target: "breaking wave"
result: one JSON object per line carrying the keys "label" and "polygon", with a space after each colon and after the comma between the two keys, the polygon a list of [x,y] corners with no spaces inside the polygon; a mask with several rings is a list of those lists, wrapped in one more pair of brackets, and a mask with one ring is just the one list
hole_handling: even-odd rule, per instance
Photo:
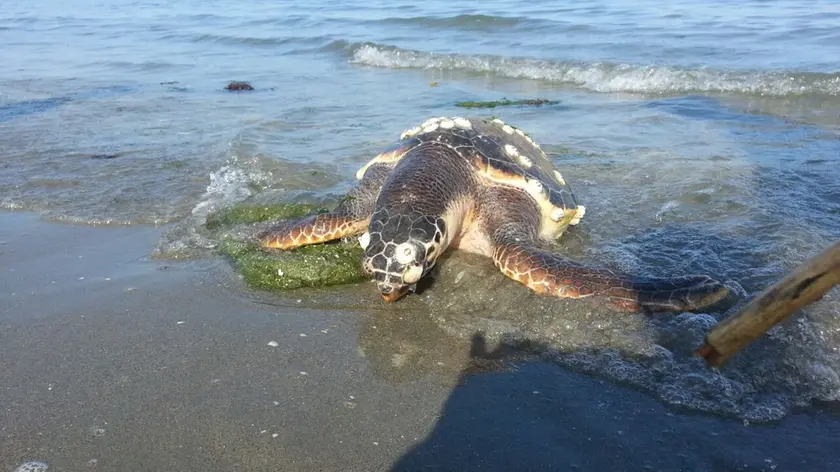
{"label": "breaking wave", "polygon": [[489,55],[472,55],[424,52],[371,43],[347,43],[335,42],[329,49],[341,49],[351,56],[350,62],[359,65],[392,69],[431,69],[495,75],[502,77],[537,80],[571,85],[597,92],[666,93],[713,92],[779,96],[823,95],[840,96],[840,73],[825,73],[782,71],[728,71],[705,68],[685,68],[656,65],[643,65],[603,62],[558,61],[528,58],[513,58]]}
{"label": "breaking wave", "polygon": [[258,158],[242,158],[234,153],[225,164],[209,174],[209,181],[204,193],[191,211],[189,215],[164,234],[152,253],[153,257],[164,259],[183,259],[203,256],[205,251],[214,248],[218,242],[202,231],[204,221],[209,213],[219,208],[242,201],[266,188],[270,180],[270,174],[260,169]]}

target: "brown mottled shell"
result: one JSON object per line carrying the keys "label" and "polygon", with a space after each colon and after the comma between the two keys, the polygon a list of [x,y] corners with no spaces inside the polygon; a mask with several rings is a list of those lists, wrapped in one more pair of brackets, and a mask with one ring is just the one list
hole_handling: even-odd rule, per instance
{"label": "brown mottled shell", "polygon": [[524,132],[499,120],[491,120],[479,118],[439,117],[429,119],[421,125],[403,132],[401,139],[377,156],[358,171],[357,176],[360,180],[369,166],[378,162],[396,162],[411,149],[425,142],[434,141],[445,143],[470,162],[482,176],[498,184],[520,188],[533,196],[546,216],[557,223],[577,224],[584,213],[584,207],[577,204],[572,191],[559,172],[536,143]]}

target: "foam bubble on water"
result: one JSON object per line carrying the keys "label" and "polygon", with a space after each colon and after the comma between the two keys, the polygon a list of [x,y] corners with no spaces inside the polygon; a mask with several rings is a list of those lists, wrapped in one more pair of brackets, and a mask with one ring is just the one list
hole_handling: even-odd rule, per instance
{"label": "foam bubble on water", "polygon": [[[492,265],[467,255],[457,255],[438,266],[434,285],[421,298],[435,324],[450,336],[468,340],[480,332],[489,345],[500,344],[522,348],[544,359],[573,370],[629,385],[647,392],[671,407],[722,415],[754,422],[767,422],[781,419],[794,408],[808,406],[813,401],[837,401],[840,397],[840,352],[834,348],[840,335],[835,313],[840,309],[840,301],[830,295],[787,322],[777,326],[719,369],[709,368],[693,351],[702,344],[704,337],[719,321],[741,309],[750,300],[742,298],[724,312],[690,312],[649,317],[642,314],[618,314],[591,307],[585,300],[568,300],[534,296],[529,290],[510,281]],[[741,292],[745,291],[738,283],[726,281]]]}
{"label": "foam bubble on water", "polygon": [[598,62],[553,61],[523,58],[510,58],[482,55],[441,54],[407,50],[377,44],[365,44],[351,46],[353,63],[375,67],[456,70],[496,74],[503,77],[543,80],[553,82],[572,84],[592,91],[607,92],[669,93],[678,92],[730,92],[776,96],[816,94],[840,95],[840,75],[818,73],[722,71],[705,68],[692,69],[664,66],[652,66]]}
{"label": "foam bubble on water", "polygon": [[270,176],[256,167],[255,159],[246,160],[234,155],[228,162],[217,170],[209,174],[209,182],[204,193],[190,213],[195,216],[204,217],[220,206],[241,201],[251,196],[257,191],[265,187],[270,181]]}
{"label": "foam bubble on water", "polygon": [[270,173],[260,169],[258,158],[242,158],[234,153],[225,164],[209,174],[209,181],[205,191],[191,211],[190,215],[165,234],[152,255],[161,258],[187,258],[215,247],[217,242],[203,232],[203,226],[208,214],[219,208],[243,201],[267,187],[271,178]]}
{"label": "foam bubble on water", "polygon": [[38,461],[29,461],[22,464],[15,469],[14,472],[44,472],[50,467],[46,463]]}

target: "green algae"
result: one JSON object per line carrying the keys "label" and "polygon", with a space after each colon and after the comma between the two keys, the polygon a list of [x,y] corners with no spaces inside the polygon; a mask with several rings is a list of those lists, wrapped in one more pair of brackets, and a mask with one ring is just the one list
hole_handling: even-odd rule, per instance
{"label": "green algae", "polygon": [[[361,262],[362,250],[358,243],[338,241],[301,247],[289,250],[266,249],[247,237],[237,237],[229,235],[221,237],[218,251],[232,260],[235,268],[250,286],[270,290],[285,290],[324,287],[360,282],[369,278],[362,268]],[[295,203],[287,204],[263,205],[241,203],[209,214],[206,221],[207,228],[220,234],[237,226],[265,222],[276,222],[292,220],[327,211],[315,205]]]}
{"label": "green algae", "polygon": [[302,217],[309,214],[326,212],[326,209],[307,204],[297,203],[270,205],[258,205],[242,203],[215,211],[207,215],[205,223],[208,229],[213,230],[237,224],[252,223],[274,220],[284,220]]}
{"label": "green algae", "polygon": [[560,102],[544,99],[533,99],[509,100],[505,98],[505,99],[493,101],[468,101],[458,102],[454,105],[458,107],[467,108],[494,108],[500,106],[539,106],[556,104]]}
{"label": "green algae", "polygon": [[173,161],[161,163],[159,167],[162,169],[179,169],[184,167],[188,164],[184,161],[180,160],[175,160]]}
{"label": "green algae", "polygon": [[264,250],[256,244],[242,241],[224,240],[219,248],[220,252],[232,258],[236,267],[241,273],[249,285],[270,290],[288,290],[307,287],[324,287],[359,282],[369,278],[362,269],[361,256],[363,251],[359,245],[343,242],[306,246],[292,250],[282,251]]}

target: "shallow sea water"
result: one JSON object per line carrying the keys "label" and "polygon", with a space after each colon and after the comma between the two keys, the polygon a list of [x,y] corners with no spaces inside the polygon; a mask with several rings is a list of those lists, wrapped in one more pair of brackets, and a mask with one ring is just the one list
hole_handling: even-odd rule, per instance
{"label": "shallow sea water", "polygon": [[[496,340],[521,345],[558,364],[640,388],[671,406],[754,421],[778,420],[796,408],[840,399],[840,299],[836,290],[763,339],[720,371],[711,371],[690,355],[706,331],[773,281],[840,237],[840,29],[840,6],[835,2],[622,2],[491,2],[322,2],[316,6],[253,0],[242,2],[199,1],[184,6],[152,1],[86,2],[45,0],[38,5],[10,0],[0,13],[4,68],[0,68],[0,208],[33,211],[50,220],[93,225],[173,225],[153,253],[160,258],[211,257],[214,244],[198,230],[206,214],[215,208],[252,198],[285,202],[337,198],[352,184],[355,170],[407,129],[432,116],[467,113],[456,101],[547,97],[560,105],[468,111],[499,117],[526,130],[549,153],[588,210],[582,224],[567,233],[558,246],[570,256],[643,275],[707,273],[728,283],[736,295],[726,311],[651,317],[594,313],[583,304],[535,297],[497,273],[487,261],[456,255],[440,267],[436,283],[404,304],[453,336],[468,337],[479,331]],[[347,304],[378,304],[373,290],[364,284],[343,292]],[[228,80],[250,80],[256,91],[232,94],[221,89]]]}

